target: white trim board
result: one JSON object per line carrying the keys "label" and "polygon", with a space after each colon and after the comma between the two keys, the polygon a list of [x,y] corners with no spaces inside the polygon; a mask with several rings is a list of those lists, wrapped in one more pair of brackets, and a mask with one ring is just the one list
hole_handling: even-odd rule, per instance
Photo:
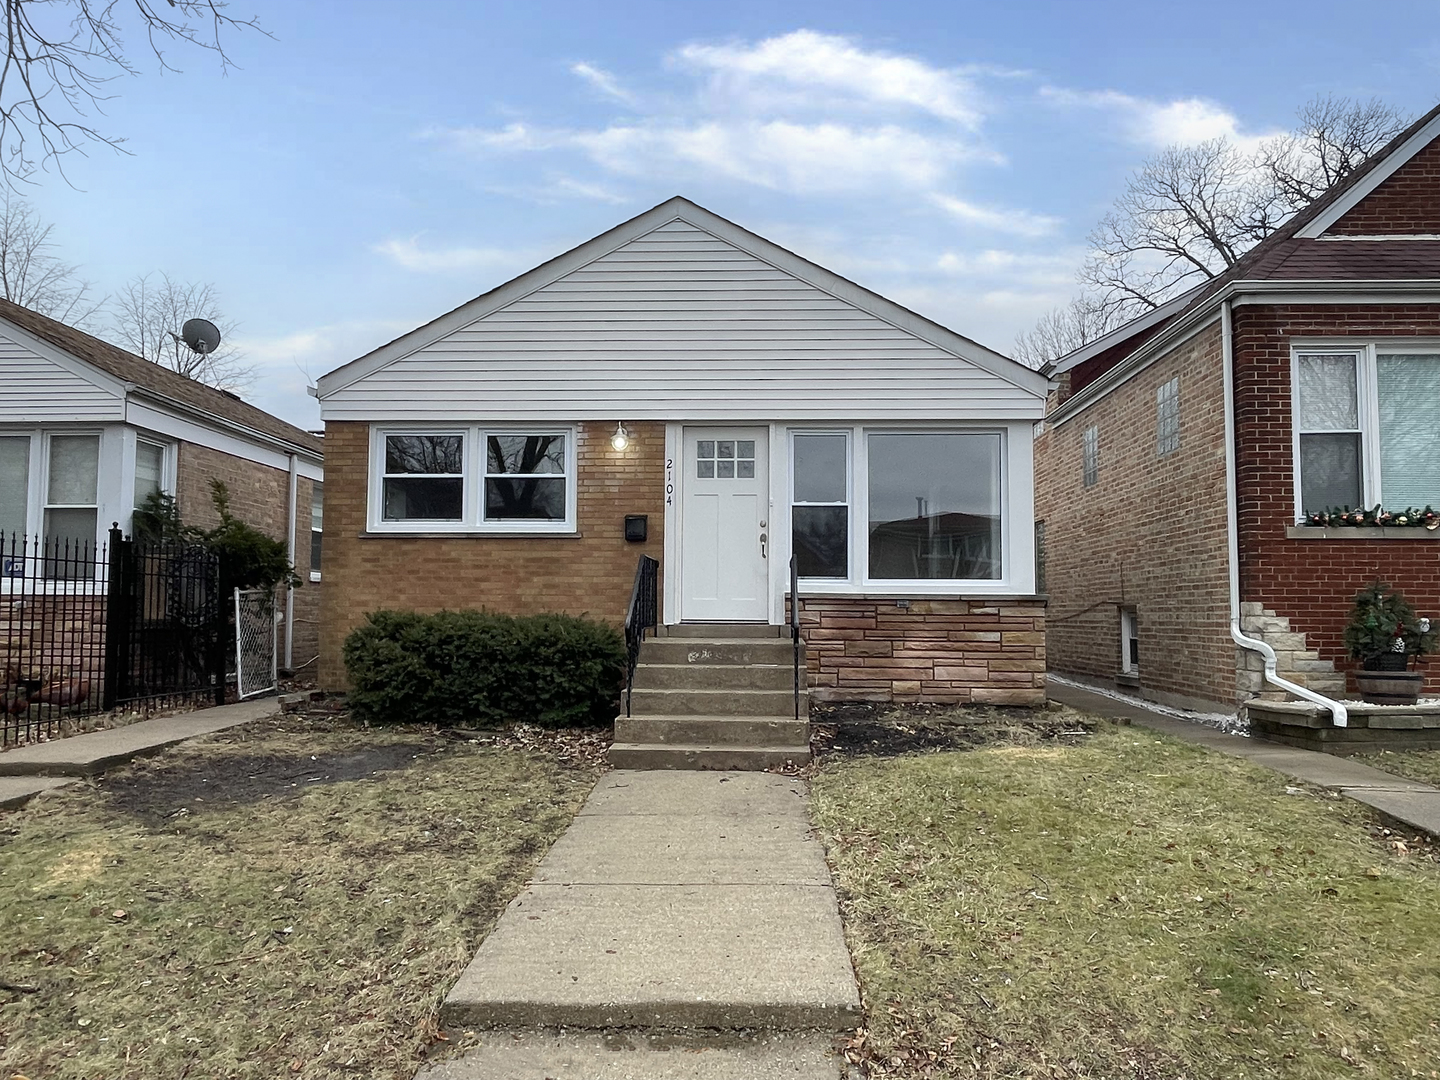
{"label": "white trim board", "polygon": [[[248,440],[213,429],[190,419],[178,416],[159,407],[131,399],[126,404],[125,421],[136,427],[200,446],[281,471],[289,471],[289,455],[285,452],[258,446]],[[295,450],[298,476],[323,481],[323,462],[309,453]]]}
{"label": "white trim board", "polygon": [[320,377],[316,396],[322,401],[339,391],[558,280],[642,236],[678,219],[836,298],[1042,399],[1048,390],[1048,379],[1031,369],[809,261],[681,197],[675,197],[525,273],[376,350]]}
{"label": "white trim board", "polygon": [[1375,166],[1351,188],[1339,197],[1328,207],[1295,233],[1296,238],[1317,239],[1440,135],[1440,111],[1432,118]]}

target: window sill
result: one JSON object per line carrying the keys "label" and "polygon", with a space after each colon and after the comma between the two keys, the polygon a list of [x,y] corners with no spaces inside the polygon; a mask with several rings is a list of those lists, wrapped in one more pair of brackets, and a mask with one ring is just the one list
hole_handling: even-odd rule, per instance
{"label": "window sill", "polygon": [[1287,538],[1305,540],[1353,540],[1357,541],[1390,540],[1425,540],[1440,541],[1440,529],[1432,530],[1423,527],[1405,526],[1358,527],[1342,527],[1334,528],[1303,526],[1287,526],[1286,531]]}
{"label": "window sill", "polygon": [[580,539],[583,534],[577,531],[505,531],[470,529],[453,529],[426,531],[407,530],[363,531],[357,535],[361,539],[534,539],[540,538],[563,539]]}
{"label": "window sill", "polygon": [[[883,588],[877,585],[856,586],[841,584],[822,579],[799,579],[799,592],[802,599],[818,599],[829,597],[868,600],[927,600],[948,599],[981,600],[989,602],[1048,602],[1048,594],[1022,593],[1006,590],[987,591],[976,583],[962,583],[937,587],[913,583],[897,583],[894,588]],[[788,585],[784,593],[788,596]]]}
{"label": "window sill", "polygon": [[322,576],[320,572],[312,571],[309,574],[309,581],[313,583],[318,583],[322,581]]}

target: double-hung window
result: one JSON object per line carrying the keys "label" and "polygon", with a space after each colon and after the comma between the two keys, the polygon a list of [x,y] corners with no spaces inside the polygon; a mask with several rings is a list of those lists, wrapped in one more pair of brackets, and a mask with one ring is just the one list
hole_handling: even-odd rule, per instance
{"label": "double-hung window", "polygon": [[8,541],[12,536],[18,538],[26,535],[28,522],[29,484],[31,441],[30,435],[0,437],[0,541]]}
{"label": "double-hung window", "polygon": [[442,430],[375,430],[371,459],[378,464],[372,480],[371,527],[379,531],[434,530],[464,532],[566,532],[575,530],[575,433],[571,428],[473,426]]}
{"label": "double-hung window", "polygon": [[68,545],[70,551],[94,549],[96,541],[98,506],[98,480],[100,437],[96,435],[54,435],[48,437],[48,468],[44,514],[44,533],[49,543],[58,550]]}
{"label": "double-hung window", "polygon": [[1372,344],[1355,347],[1295,348],[1293,359],[1294,454],[1297,469],[1296,516],[1337,507],[1371,507],[1382,503],[1391,510],[1440,504],[1440,343],[1428,348],[1409,345]]}
{"label": "double-hung window", "polygon": [[311,488],[310,531],[311,542],[310,547],[310,577],[312,581],[320,581],[321,572],[323,537],[323,483],[319,481],[312,481]]}
{"label": "double-hung window", "polygon": [[1005,437],[998,431],[899,431],[856,429],[846,432],[794,431],[791,438],[792,477],[791,535],[799,576],[816,583],[830,581],[894,588],[897,582],[998,581],[1004,577],[1003,488]]}

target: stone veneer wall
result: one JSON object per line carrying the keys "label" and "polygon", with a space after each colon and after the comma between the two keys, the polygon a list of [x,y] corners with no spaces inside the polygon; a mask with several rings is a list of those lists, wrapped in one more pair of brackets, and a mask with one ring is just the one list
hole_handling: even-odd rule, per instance
{"label": "stone veneer wall", "polygon": [[800,597],[801,630],[806,644],[810,694],[815,701],[878,701],[1039,706],[1045,703],[1045,603],[1041,600]]}

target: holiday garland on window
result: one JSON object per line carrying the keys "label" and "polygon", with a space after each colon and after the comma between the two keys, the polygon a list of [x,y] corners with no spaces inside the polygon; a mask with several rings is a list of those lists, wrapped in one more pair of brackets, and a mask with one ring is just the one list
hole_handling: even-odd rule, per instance
{"label": "holiday garland on window", "polygon": [[1428,505],[1422,509],[1410,507],[1397,511],[1384,510],[1378,503],[1373,509],[1334,507],[1321,511],[1307,512],[1302,522],[1305,526],[1334,528],[1339,527],[1365,528],[1370,527],[1422,527],[1432,531],[1440,527],[1440,512]]}

